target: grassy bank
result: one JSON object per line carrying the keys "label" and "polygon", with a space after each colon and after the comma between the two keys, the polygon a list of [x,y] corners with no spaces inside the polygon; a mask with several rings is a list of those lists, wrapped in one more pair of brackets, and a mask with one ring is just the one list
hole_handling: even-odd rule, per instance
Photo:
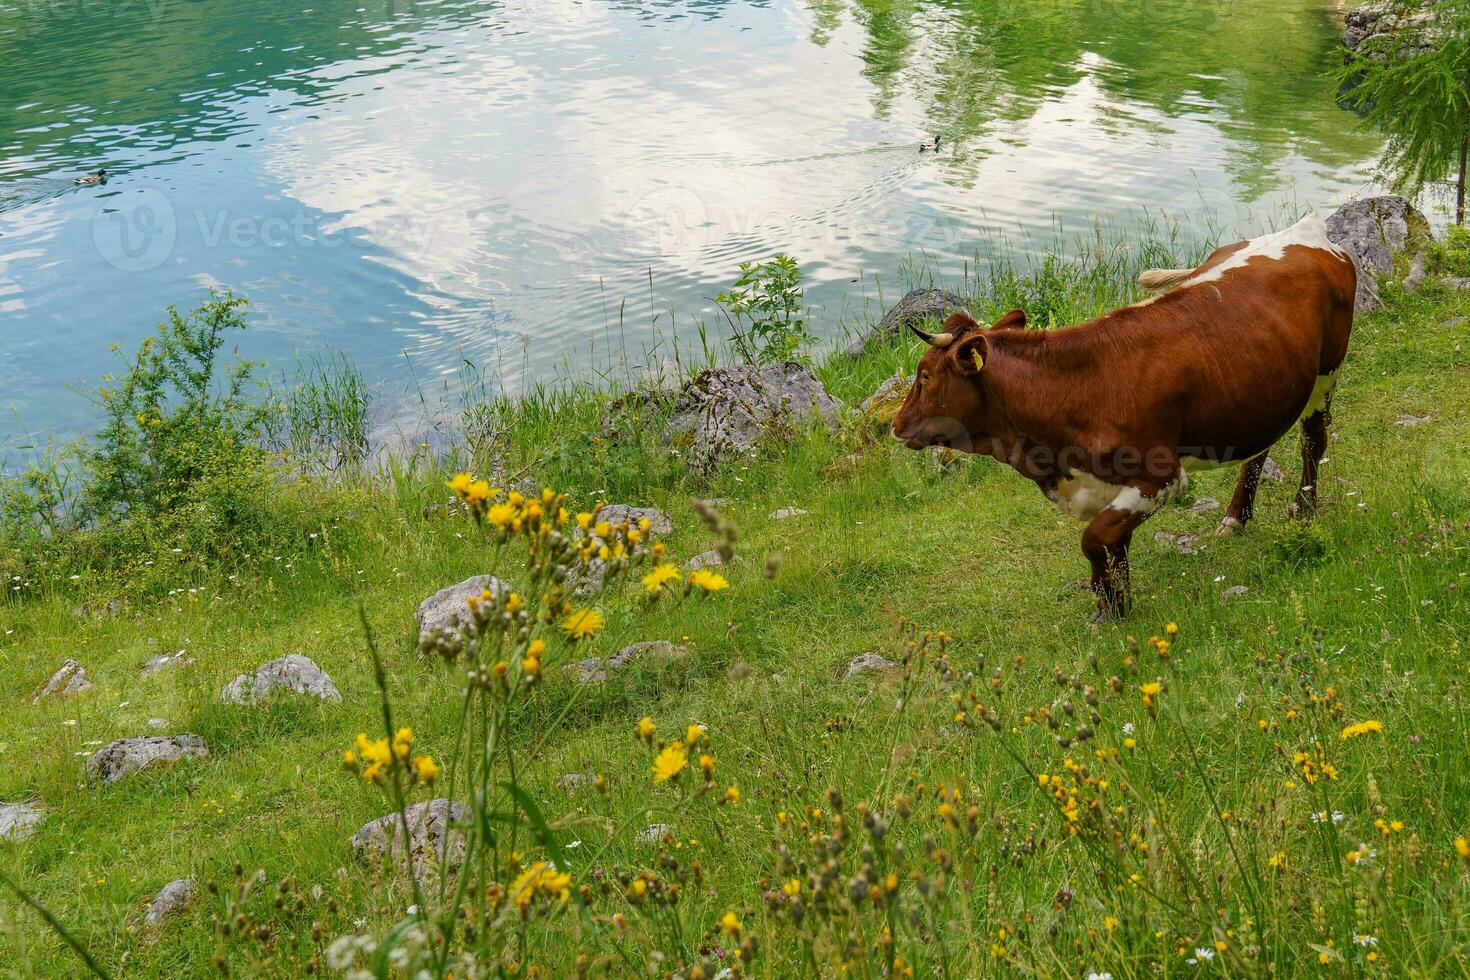
{"label": "grassy bank", "polygon": [[[1273,451],[1289,482],[1263,484],[1256,523],[1240,538],[1209,537],[1220,512],[1191,513],[1193,498],[1229,498],[1233,472],[1198,476],[1188,499],[1153,518],[1134,551],[1135,609],[1126,623],[1088,626],[1091,598],[1064,585],[1084,574],[1076,526],[1011,473],[986,460],[942,467],[854,416],[836,432],[814,431],[701,478],[688,472],[647,419],[605,426],[609,396],[582,389],[484,409],[512,458],[583,510],[599,500],[660,507],[674,519],[668,553],[679,562],[715,543],[689,498],[719,498],[740,531],[727,589],[695,601],[647,606],[636,581],[597,600],[609,624],[589,645],[555,640],[542,681],[513,707],[517,780],[549,821],[559,854],[530,828],[508,843],[491,875],[507,884],[543,856],[569,868],[586,897],[506,908],[492,974],[699,973],[915,975],[1466,974],[1470,873],[1454,842],[1470,830],[1463,653],[1470,627],[1470,389],[1464,340],[1470,294],[1428,287],[1360,319],[1339,392],[1320,517],[1308,528],[1285,517],[1296,471],[1295,436]],[[32,892],[116,975],[206,975],[222,961],[233,975],[300,976],[340,935],[382,936],[417,901],[399,878],[353,860],[346,838],[388,809],[383,792],[341,767],[341,751],[383,726],[360,616],[376,634],[396,717],[413,726],[416,746],[447,760],[459,733],[464,670],[416,654],[413,608],[435,589],[488,570],[514,581],[524,571],[513,549],[491,566],[475,523],[445,502],[448,471],[490,466],[472,455],[405,464],[390,478],[284,479],[258,503],[272,533],[223,560],[207,534],[158,525],[106,563],[81,544],[54,568],[22,567],[25,586],[0,606],[0,800],[37,799],[48,815],[30,840],[0,845],[0,870]],[[1069,322],[1127,300],[1138,254],[1000,278],[975,312],[1026,304],[1034,322]],[[203,736],[211,758],[99,790],[80,781],[84,759],[110,739],[156,731]],[[238,673],[291,651],[309,655],[337,681],[342,704],[280,700],[258,710],[223,706],[218,692]],[[0,897],[0,975],[76,975],[79,961],[28,908]],[[702,723],[717,789],[701,794],[693,764],[676,784],[650,779],[651,749],[632,734],[646,715],[665,737]],[[817,368],[831,392],[852,406],[919,353],[906,342]],[[687,647],[678,661],[638,660],[600,685],[580,684],[559,663],[662,638]],[[133,922],[160,885],[190,875],[220,887],[156,930]],[[25,700],[67,656],[84,662],[97,686],[70,700]],[[847,677],[849,661],[877,651],[909,669]],[[1152,541],[1155,530],[1198,534],[1205,547],[1190,556]],[[144,677],[138,668],[153,656],[184,651],[183,663]],[[917,652],[905,621],[948,634]],[[558,786],[566,773],[604,776],[604,788]],[[265,881],[240,898],[236,867]],[[251,918],[249,934],[217,928],[240,912]],[[638,839],[655,822],[671,828],[661,843]],[[874,835],[859,805],[883,816],[886,832]],[[1344,738],[1344,727],[1370,720],[1382,729]],[[732,951],[753,938],[753,958],[736,963]]]}

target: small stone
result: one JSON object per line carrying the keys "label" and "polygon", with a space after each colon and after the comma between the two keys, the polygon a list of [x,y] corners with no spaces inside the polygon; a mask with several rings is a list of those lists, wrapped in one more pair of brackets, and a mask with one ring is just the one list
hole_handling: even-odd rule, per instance
{"label": "small stone", "polygon": [[1221,598],[1226,600],[1238,598],[1244,596],[1249,592],[1249,588],[1244,585],[1236,585],[1223,590],[1221,594]]}
{"label": "small stone", "polygon": [[853,659],[849,664],[845,675],[849,677],[866,673],[878,673],[890,671],[896,669],[897,665],[893,662],[875,653],[864,653]]}
{"label": "small stone", "polygon": [[315,696],[323,701],[339,702],[343,699],[329,676],[311,659],[299,654],[290,654],[265,663],[252,672],[240,675],[228,684],[221,695],[221,700],[230,704],[247,705],[266,700],[279,691]]}
{"label": "small stone", "polygon": [[44,811],[34,804],[25,802],[0,803],[0,840],[20,841],[29,838],[44,819]]}
{"label": "small stone", "polygon": [[149,718],[146,722],[146,726],[152,729],[160,730],[169,727],[169,723],[166,719],[158,718]]}
{"label": "small stone", "polygon": [[475,576],[440,590],[421,602],[415,614],[415,619],[419,629],[419,641],[423,644],[436,630],[458,636],[461,622],[468,617],[467,599],[472,596],[478,598],[488,589],[493,596],[510,587],[505,583],[489,574]]}
{"label": "small stone", "polygon": [[624,523],[637,527],[644,518],[650,521],[649,532],[658,535],[666,535],[672,532],[673,524],[671,519],[659,509],[618,504],[605,506],[598,514],[597,519],[614,525]]}
{"label": "small stone", "polygon": [[719,549],[712,549],[691,557],[685,564],[686,569],[695,570],[702,568],[723,566],[726,562]]}
{"label": "small stone", "polygon": [[595,785],[596,775],[591,773],[571,772],[563,775],[557,779],[555,784],[557,788],[569,793],[579,789]]}
{"label": "small stone", "polygon": [[1261,472],[1262,476],[1275,482],[1284,482],[1286,478],[1284,473],[1278,464],[1269,455],[1264,461]]}
{"label": "small stone", "polygon": [[1189,513],[1198,514],[1207,513],[1218,509],[1222,504],[1216,499],[1207,497],[1198,499],[1189,509]]}
{"label": "small stone", "polygon": [[[416,876],[421,882],[433,879],[441,866],[458,867],[465,851],[465,831],[461,825],[471,811],[461,803],[443,798],[409,805],[404,813],[394,812],[370,822],[358,830],[350,840],[350,847],[360,859],[383,860],[391,857],[400,870],[406,870],[407,858],[411,856]],[[409,847],[405,849],[403,818],[407,818]]]}
{"label": "small stone", "polygon": [[783,520],[808,514],[806,509],[792,507],[779,509],[773,512],[769,515],[771,520]]}
{"label": "small stone", "polygon": [[639,641],[623,648],[609,658],[587,658],[568,664],[566,669],[577,675],[577,679],[589,683],[601,683],[607,680],[609,674],[624,669],[635,659],[656,657],[668,660],[678,659],[686,653],[685,648],[665,640]]}
{"label": "small stone", "polygon": [[197,735],[188,733],[172,736],[148,736],[118,739],[98,751],[86,764],[85,768],[90,781],[112,782],[147,769],[169,768],[186,759],[208,759],[209,752],[202,738]]}
{"label": "small stone", "polygon": [[195,663],[194,659],[187,654],[187,650],[181,650],[176,653],[156,656],[148,660],[141,669],[141,675],[150,676],[175,666]]}
{"label": "small stone", "polygon": [[144,916],[144,924],[157,927],[166,917],[182,912],[193,900],[197,886],[193,877],[173,881],[163,886],[155,896]]}
{"label": "small stone", "polygon": [[84,667],[74,659],[67,659],[51,676],[45,684],[31,695],[29,701],[35,702],[48,697],[67,698],[93,687]]}
{"label": "small stone", "polygon": [[646,827],[636,835],[635,842],[641,844],[656,843],[662,840],[664,836],[671,833],[673,828],[670,824],[656,823]]}
{"label": "small stone", "polygon": [[1470,289],[1470,278],[1458,277],[1448,277],[1442,280],[1444,285],[1448,288],[1456,290],[1465,290]]}
{"label": "small stone", "polygon": [[1194,534],[1175,534],[1164,531],[1157,531],[1153,537],[1156,542],[1173,548],[1183,555],[1194,555],[1199,549],[1198,540]]}
{"label": "small stone", "polygon": [[1396,419],[1394,424],[1399,427],[1412,427],[1428,423],[1434,420],[1428,415],[1418,416],[1406,413],[1401,415]]}
{"label": "small stone", "polygon": [[734,664],[728,669],[727,674],[728,679],[732,681],[738,681],[743,680],[751,675],[753,668],[747,663],[742,661]]}

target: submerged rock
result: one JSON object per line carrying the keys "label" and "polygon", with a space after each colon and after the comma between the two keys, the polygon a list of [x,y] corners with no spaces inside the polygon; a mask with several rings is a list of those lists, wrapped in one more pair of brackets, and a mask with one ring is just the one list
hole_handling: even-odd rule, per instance
{"label": "submerged rock", "polygon": [[[440,798],[408,806],[403,814],[394,812],[370,822],[358,830],[350,840],[350,847],[358,857],[370,860],[390,860],[401,870],[405,870],[410,854],[416,876],[421,880],[431,876],[442,867],[449,869],[457,868],[465,852],[465,832],[461,824],[469,817],[470,811],[463,803]],[[405,839],[403,821],[406,816],[409,833]]]}
{"label": "submerged rock", "polygon": [[804,366],[791,361],[762,366],[740,365],[704,371],[683,386],[664,434],[668,442],[689,445],[688,460],[698,471],[708,473],[729,456],[750,452],[762,438],[770,436],[785,438],[800,428],[813,423],[836,426],[841,405]]}
{"label": "submerged rock", "polygon": [[423,645],[436,631],[456,636],[460,633],[461,623],[468,617],[468,607],[466,601],[471,596],[480,597],[487,588],[494,596],[510,587],[501,580],[488,574],[474,576],[454,585],[443,588],[421,602],[415,614],[415,620],[419,630],[419,642]]}
{"label": "submerged rock", "polygon": [[209,753],[203,739],[194,734],[181,734],[172,736],[148,736],[118,739],[98,751],[86,764],[85,768],[90,781],[112,782],[147,769],[169,768],[184,760],[208,758]]}
{"label": "submerged rock", "polygon": [[1416,251],[1432,237],[1428,221],[1407,199],[1396,195],[1385,195],[1348,202],[1336,210],[1326,221],[1328,237],[1335,244],[1352,254],[1357,264],[1358,278],[1355,309],[1360,312],[1379,306],[1377,286],[1379,276],[1393,271],[1395,254],[1406,249]]}
{"label": "submerged rock", "polygon": [[66,698],[86,690],[93,686],[84,667],[74,659],[67,659],[51,676],[44,685],[33,693],[28,700],[35,702],[49,697]]}
{"label": "submerged rock", "polygon": [[908,292],[886,313],[878,325],[855,339],[846,349],[847,354],[854,357],[863,354],[869,345],[881,338],[891,339],[898,336],[911,325],[923,328],[937,326],[953,311],[963,308],[965,302],[960,297],[946,290],[934,288],[918,288]]}
{"label": "submerged rock", "polygon": [[299,654],[289,654],[283,657],[265,663],[252,672],[240,675],[230,682],[222,692],[221,699],[227,703],[245,705],[268,699],[278,690],[314,696],[324,701],[340,702],[342,698],[330,677],[311,659]]}

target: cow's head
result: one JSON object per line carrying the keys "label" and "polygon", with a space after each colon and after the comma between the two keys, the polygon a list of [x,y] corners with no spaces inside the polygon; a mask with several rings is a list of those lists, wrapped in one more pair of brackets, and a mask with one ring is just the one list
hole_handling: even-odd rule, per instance
{"label": "cow's head", "polygon": [[[940,333],[930,334],[911,326],[911,330],[931,347],[918,363],[914,384],[893,423],[893,436],[913,449],[942,446],[969,452],[975,451],[975,439],[985,433],[985,397],[982,382],[989,345],[986,331],[966,313],[956,312],[947,319]],[[1025,312],[1017,308],[1002,316],[991,328],[1025,328]]]}

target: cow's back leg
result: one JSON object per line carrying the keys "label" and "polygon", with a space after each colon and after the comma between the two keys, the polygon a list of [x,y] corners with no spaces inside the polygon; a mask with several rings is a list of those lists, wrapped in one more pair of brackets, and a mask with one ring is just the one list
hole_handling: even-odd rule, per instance
{"label": "cow's back leg", "polygon": [[1217,535],[1229,535],[1241,531],[1249,522],[1253,516],[1256,493],[1266,457],[1266,453],[1262,453],[1244,463],[1240,469],[1236,488],[1230,504],[1217,529]]}
{"label": "cow's back leg", "polygon": [[1331,421],[1331,405],[1338,372],[1334,371],[1318,377],[1309,403],[1300,421],[1302,435],[1301,452],[1303,467],[1300,487],[1289,510],[1293,516],[1307,518],[1316,512],[1318,496],[1319,468],[1328,444],[1328,432]]}

